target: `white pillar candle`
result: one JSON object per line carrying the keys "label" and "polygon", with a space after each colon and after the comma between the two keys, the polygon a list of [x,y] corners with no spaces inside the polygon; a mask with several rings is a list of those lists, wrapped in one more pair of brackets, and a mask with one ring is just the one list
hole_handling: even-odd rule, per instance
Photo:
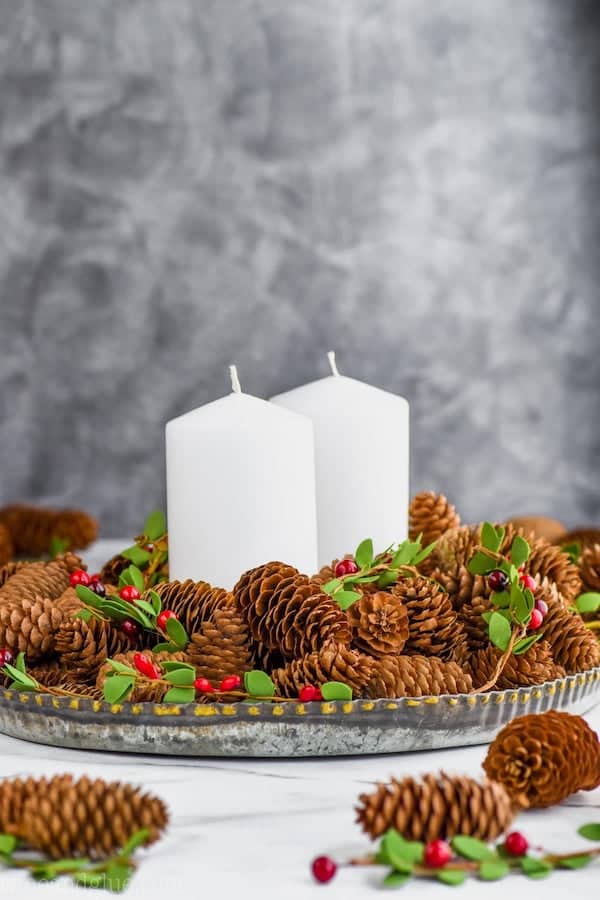
{"label": "white pillar candle", "polygon": [[245,570],[278,558],[303,572],[312,573],[317,569],[314,451],[313,430],[309,419],[241,392],[235,366],[231,368],[233,390],[231,394],[170,421],[166,427],[166,452],[170,577],[179,580],[192,578],[230,589]]}
{"label": "white pillar candle", "polygon": [[391,544],[406,539],[408,523],[409,459],[409,406],[404,398],[339,374],[334,353],[329,353],[332,375],[273,397],[272,403],[312,418],[315,436],[319,565],[324,565],[346,553],[352,553],[363,538],[372,538],[376,551],[381,551]]}

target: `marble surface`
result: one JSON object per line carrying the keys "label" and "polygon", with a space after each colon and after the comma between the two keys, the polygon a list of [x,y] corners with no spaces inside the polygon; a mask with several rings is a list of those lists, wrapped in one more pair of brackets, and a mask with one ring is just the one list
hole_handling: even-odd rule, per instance
{"label": "marble surface", "polygon": [[[436,770],[477,775],[487,748],[481,747],[377,757],[312,760],[218,760],[119,755],[44,747],[0,736],[1,771],[3,775],[47,775],[64,772],[131,781],[162,796],[171,810],[171,824],[164,839],[141,856],[142,863],[125,896],[134,900],[155,900],[169,896],[190,900],[217,892],[222,900],[292,900],[324,896],[336,900],[375,898],[382,870],[342,870],[328,887],[316,886],[309,875],[309,860],[323,852],[342,860],[369,850],[354,821],[353,807],[359,793],[370,788],[373,781]],[[555,852],[587,846],[574,832],[583,822],[600,821],[600,789],[571,797],[559,808],[522,814],[516,824],[537,844]],[[569,889],[580,900],[597,898],[600,864],[577,873],[558,873],[541,882],[517,879],[484,886],[490,900],[505,897],[508,888],[536,900],[562,900]],[[3,872],[0,884],[5,895],[23,900],[82,896],[68,882],[39,886],[20,873]],[[444,897],[447,888],[430,882],[415,882],[404,890],[417,898]],[[481,897],[481,884],[472,881],[458,890],[465,900]],[[110,548],[105,544],[88,555],[92,568]],[[600,706],[586,716],[591,726],[600,731]]]}

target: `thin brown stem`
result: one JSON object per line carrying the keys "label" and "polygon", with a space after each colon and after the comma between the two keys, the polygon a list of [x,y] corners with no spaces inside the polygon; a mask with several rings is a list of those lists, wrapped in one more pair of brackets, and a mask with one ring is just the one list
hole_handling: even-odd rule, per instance
{"label": "thin brown stem", "polygon": [[516,642],[524,636],[527,629],[523,628],[513,630],[508,646],[498,661],[492,677],[482,686],[471,691],[472,694],[478,694],[493,689],[504,669],[513,651]]}

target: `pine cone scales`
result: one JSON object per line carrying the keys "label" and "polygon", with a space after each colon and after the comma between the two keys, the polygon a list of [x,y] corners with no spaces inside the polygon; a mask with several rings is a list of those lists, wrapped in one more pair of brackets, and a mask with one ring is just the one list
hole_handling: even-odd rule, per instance
{"label": "pine cone scales", "polygon": [[455,662],[443,662],[434,657],[406,656],[386,656],[376,661],[374,672],[367,688],[367,695],[373,699],[386,698],[437,696],[444,694],[458,694],[471,692],[473,687],[471,677]]}
{"label": "pine cone scales", "polygon": [[[509,690],[532,685],[542,684],[565,676],[565,670],[555,662],[551,648],[547,641],[538,641],[525,654],[509,657],[493,688],[495,690]],[[471,674],[475,688],[479,688],[488,683],[493,676],[499,661],[502,656],[502,652],[489,643],[488,646],[471,654],[466,664]]]}
{"label": "pine cone scales", "polygon": [[252,669],[254,657],[248,626],[243,618],[234,606],[221,609],[217,609],[210,620],[202,624],[200,632],[192,633],[187,651],[190,662],[196,667],[197,677],[203,677],[215,682],[219,682],[228,675],[236,674],[241,676]]}
{"label": "pine cone scales", "polygon": [[76,682],[94,683],[100,668],[107,659],[131,649],[131,641],[114,623],[91,616],[87,622],[80,618],[66,618],[59,628],[56,634],[55,649],[70,679]]}
{"label": "pine cone scales", "polygon": [[401,579],[394,587],[393,593],[401,599],[408,613],[409,635],[403,653],[425,654],[445,659],[450,658],[463,630],[459,626],[456,613],[448,596],[437,583],[423,577]]}
{"label": "pine cone scales", "polygon": [[96,859],[106,858],[120,849],[135,832],[141,829],[148,829],[149,834],[146,845],[157,841],[168,822],[168,813],[162,800],[130,785],[117,782],[107,783],[99,779],[93,780],[85,776],[75,781],[71,775],[60,775],[50,779],[28,780],[21,796],[13,781],[0,784],[0,808],[5,807],[1,797],[4,791],[12,797],[7,806],[14,818],[9,830],[18,837],[30,848],[44,853],[54,859],[84,856]]}
{"label": "pine cone scales", "polygon": [[491,781],[477,782],[467,777],[451,777],[442,772],[438,775],[427,774],[420,781],[408,776],[401,780],[392,779],[389,784],[378,784],[375,792],[359,796],[360,805],[357,809],[357,822],[372,839],[376,839],[393,827],[407,840],[429,842],[440,838],[449,839],[457,835],[468,835],[487,842],[492,841],[507,830],[514,816],[512,802],[504,787]]}
{"label": "pine cone scales", "polygon": [[22,818],[24,804],[28,798],[37,796],[39,781],[31,777],[25,779],[15,778],[0,781],[0,833],[16,834]]}
{"label": "pine cone scales", "polygon": [[53,602],[45,597],[36,596],[32,599],[23,598],[20,602],[8,602],[0,605],[0,646],[10,649],[15,656],[23,651],[28,661],[33,662],[53,652],[55,644],[56,633],[63,619],[63,615]]}
{"label": "pine cone scales", "polygon": [[417,494],[412,500],[409,507],[409,536],[411,540],[415,540],[422,534],[423,545],[426,546],[439,539],[444,532],[460,526],[460,518],[453,506],[444,495],[429,491]]}
{"label": "pine cone scales", "polygon": [[582,718],[563,712],[551,711],[542,714],[522,716],[507,724],[498,734],[490,746],[483,766],[488,777],[503,785],[515,803],[525,807],[538,808],[552,806],[579,790],[592,790],[600,785],[600,747],[597,736]]}
{"label": "pine cone scales", "polygon": [[352,688],[354,698],[364,696],[366,689],[373,674],[374,662],[370,657],[342,645],[338,645],[333,641],[329,641],[319,650],[289,663],[284,667],[271,672],[271,676],[280,695],[286,697],[297,697],[300,690],[307,684],[318,686],[331,680],[343,682]]}
{"label": "pine cone scales", "polygon": [[10,561],[15,554],[14,551],[14,546],[10,532],[6,526],[0,523],[0,565],[4,565]]}
{"label": "pine cone scales", "polygon": [[584,548],[580,563],[580,570],[582,582],[582,587],[584,592],[600,592],[600,544],[596,543],[592,545]]}
{"label": "pine cone scales", "polygon": [[97,538],[97,523],[93,518],[83,511],[72,509],[56,510],[24,505],[12,505],[0,509],[0,522],[9,530],[14,546],[15,553],[39,556],[48,553],[53,538],[60,538],[68,541],[69,549],[84,549]]}
{"label": "pine cone scales", "polygon": [[397,596],[392,593],[378,591],[372,594],[365,594],[348,609],[348,620],[352,628],[353,643],[358,649],[377,657],[401,652],[409,635],[409,626],[407,609]]}
{"label": "pine cone scales", "polygon": [[559,607],[553,607],[548,610],[540,629],[552,648],[552,654],[557,664],[563,667],[569,675],[585,671],[600,665],[600,644],[591,630],[587,628],[580,615]]}
{"label": "pine cone scales", "polygon": [[206,582],[195,582],[189,579],[183,582],[176,581],[164,582],[156,585],[154,589],[161,597],[163,608],[173,610],[176,614],[189,635],[195,632],[199,632],[203,623],[210,620],[217,609],[229,607],[233,604],[233,597],[231,593],[219,587],[214,587]]}
{"label": "pine cone scales", "polygon": [[74,554],[68,553],[49,562],[38,562],[10,565],[4,570],[11,572],[0,589],[0,606],[10,601],[19,602],[24,599],[33,600],[37,595],[53,600],[58,598],[70,586],[69,577],[72,571],[78,568],[85,568],[80,558]]}

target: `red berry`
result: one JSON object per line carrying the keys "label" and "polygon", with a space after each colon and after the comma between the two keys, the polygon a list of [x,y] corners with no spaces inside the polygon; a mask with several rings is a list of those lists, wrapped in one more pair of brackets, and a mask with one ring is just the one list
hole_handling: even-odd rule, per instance
{"label": "red berry", "polygon": [[157,680],[160,676],[160,670],[152,660],[142,653],[139,652],[134,654],[133,661],[135,668],[143,675],[152,680]]}
{"label": "red berry", "polygon": [[10,649],[6,648],[2,648],[0,651],[0,669],[6,664],[11,664],[13,661],[13,654]]}
{"label": "red berry", "polygon": [[535,609],[539,610],[544,618],[548,611],[548,606],[545,601],[541,599],[537,599],[535,602]]}
{"label": "red berry", "polygon": [[353,574],[359,571],[359,568],[355,561],[351,559],[343,559],[336,564],[334,572],[336,579],[346,575]]}
{"label": "red berry", "polygon": [[317,701],[323,701],[323,696],[320,687],[316,687],[317,693],[314,699]]}
{"label": "red berry", "polygon": [[132,643],[136,642],[140,634],[141,629],[139,625],[134,621],[129,619],[125,619],[121,624],[121,631],[129,638]]}
{"label": "red berry", "polygon": [[504,572],[498,569],[491,572],[488,576],[488,586],[492,591],[500,593],[506,591],[510,585],[510,579]]}
{"label": "red berry", "polygon": [[153,553],[155,549],[155,545],[152,543],[148,543],[143,546],[144,550],[149,553]]}
{"label": "red berry", "polygon": [[505,846],[506,852],[512,856],[519,857],[525,856],[529,848],[529,844],[525,836],[521,833],[516,831],[508,834],[505,840]]}
{"label": "red berry", "polygon": [[91,583],[100,582],[101,582],[102,578],[101,577],[101,573],[95,573],[90,576]]}
{"label": "red berry", "polygon": [[313,860],[311,867],[313,876],[318,883],[327,883],[333,879],[337,871],[337,865],[329,856],[319,856]]}
{"label": "red berry", "polygon": [[306,685],[300,690],[299,695],[299,700],[302,702],[311,702],[317,700],[318,696],[320,693],[320,689],[312,685]]}
{"label": "red berry", "polygon": [[215,689],[209,680],[205,678],[197,678],[194,682],[194,686],[196,690],[205,693],[214,693]]}
{"label": "red berry", "polygon": [[120,598],[126,601],[131,602],[135,601],[141,597],[139,590],[133,585],[125,585],[119,592]]}
{"label": "red berry", "polygon": [[172,610],[166,610],[161,611],[157,618],[157,623],[158,627],[162,632],[166,631],[167,621],[170,619],[177,619],[178,617],[176,613]]}
{"label": "red berry", "polygon": [[543,624],[544,617],[541,611],[535,608],[531,611],[531,617],[528,626],[528,630],[533,631],[537,630]]}
{"label": "red berry", "polygon": [[444,841],[440,839],[431,842],[426,845],[424,853],[424,862],[427,867],[432,868],[440,868],[447,864],[452,859],[452,852],[450,846]]}
{"label": "red berry", "polygon": [[236,675],[231,675],[224,678],[221,682],[219,687],[219,691],[226,692],[239,689],[241,685],[241,680],[240,676]]}
{"label": "red berry", "polygon": [[535,580],[532,576],[528,574],[522,573],[519,577],[522,585],[524,589],[528,589],[534,594],[537,588],[537,584]]}
{"label": "red berry", "polygon": [[91,582],[90,575],[85,571],[81,569],[75,569],[70,575],[69,579],[71,586],[75,587],[80,584],[85,586],[89,586]]}

